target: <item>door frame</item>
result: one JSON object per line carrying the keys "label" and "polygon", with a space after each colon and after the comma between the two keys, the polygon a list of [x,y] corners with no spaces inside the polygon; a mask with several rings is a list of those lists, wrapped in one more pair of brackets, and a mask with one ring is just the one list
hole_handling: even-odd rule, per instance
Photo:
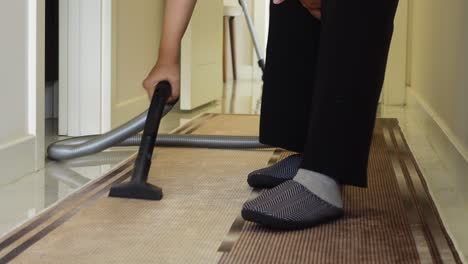
{"label": "door frame", "polygon": [[29,45],[29,76],[30,80],[29,87],[29,106],[35,105],[35,110],[33,106],[29,110],[29,133],[35,135],[36,139],[35,146],[36,153],[35,158],[35,171],[42,169],[45,165],[45,0],[29,0],[30,5],[29,10],[29,28],[30,26],[29,35],[30,42]]}
{"label": "door frame", "polygon": [[59,135],[78,136],[103,133],[111,129],[111,65],[112,49],[111,43],[112,33],[112,0],[60,0],[59,9]]}

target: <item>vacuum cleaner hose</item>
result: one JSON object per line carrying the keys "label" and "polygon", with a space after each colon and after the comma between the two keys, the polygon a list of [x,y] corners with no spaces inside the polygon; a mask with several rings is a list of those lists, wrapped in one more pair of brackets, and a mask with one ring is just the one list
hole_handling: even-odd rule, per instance
{"label": "vacuum cleaner hose", "polygon": [[[117,128],[102,135],[97,135],[77,137],[67,139],[53,143],[48,148],[48,158],[55,160],[65,160],[77,158],[97,153],[114,146],[139,146],[141,141],[142,135],[137,133],[142,131],[145,125],[147,115],[147,111],[141,114]],[[155,146],[207,148],[246,149],[244,148],[270,148],[258,142],[258,137],[250,136],[227,136],[185,135],[160,134],[157,138]],[[167,104],[164,109],[163,116],[165,115],[173,108],[174,104]]]}

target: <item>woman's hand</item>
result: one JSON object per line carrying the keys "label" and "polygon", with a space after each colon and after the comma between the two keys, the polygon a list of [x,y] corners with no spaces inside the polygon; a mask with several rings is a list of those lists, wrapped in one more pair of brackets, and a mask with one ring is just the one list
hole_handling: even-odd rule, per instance
{"label": "woman's hand", "polygon": [[180,95],[180,49],[181,41],[189,22],[196,4],[197,0],[171,0],[166,2],[162,36],[160,41],[159,56],[158,61],[143,82],[143,86],[151,100],[154,93],[155,87],[160,81],[167,81],[171,84],[172,90],[171,95],[168,99],[168,103],[176,101]]}
{"label": "woman's hand", "polygon": [[[321,0],[299,0],[305,8],[309,10],[309,11],[315,18],[320,19],[321,17]],[[286,1],[287,0],[273,0],[273,3],[276,4],[280,4]],[[290,1],[292,0],[288,0]]]}
{"label": "woman's hand", "polygon": [[162,81],[168,81],[171,85],[172,90],[171,95],[168,99],[168,103],[175,102],[179,98],[180,94],[180,65],[176,63],[162,63],[158,62],[153,68],[146,78],[143,82],[143,88],[147,91],[150,101],[155,91],[155,86]]}

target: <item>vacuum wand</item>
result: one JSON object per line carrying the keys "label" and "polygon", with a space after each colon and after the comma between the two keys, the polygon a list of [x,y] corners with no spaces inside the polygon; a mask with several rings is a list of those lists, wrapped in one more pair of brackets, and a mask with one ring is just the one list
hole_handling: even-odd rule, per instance
{"label": "vacuum wand", "polygon": [[150,107],[148,111],[147,117],[142,137],[138,154],[135,163],[133,174],[130,182],[117,185],[112,187],[109,194],[110,197],[129,198],[151,200],[161,200],[163,195],[161,188],[147,183],[148,175],[151,165],[153,152],[160,123],[163,115],[163,111],[168,98],[171,94],[171,87],[168,81],[163,81],[156,86],[155,93],[152,99]]}

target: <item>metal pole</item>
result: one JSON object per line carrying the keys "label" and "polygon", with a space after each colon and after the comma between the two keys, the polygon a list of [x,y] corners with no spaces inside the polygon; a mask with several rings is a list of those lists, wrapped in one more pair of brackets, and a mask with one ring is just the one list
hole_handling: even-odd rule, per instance
{"label": "metal pole", "polygon": [[262,55],[261,50],[258,43],[258,39],[256,33],[253,22],[250,16],[249,9],[246,1],[244,0],[239,0],[239,4],[240,4],[243,10],[247,23],[253,42],[258,59],[258,64],[262,71],[264,71],[265,65],[265,61]]}

